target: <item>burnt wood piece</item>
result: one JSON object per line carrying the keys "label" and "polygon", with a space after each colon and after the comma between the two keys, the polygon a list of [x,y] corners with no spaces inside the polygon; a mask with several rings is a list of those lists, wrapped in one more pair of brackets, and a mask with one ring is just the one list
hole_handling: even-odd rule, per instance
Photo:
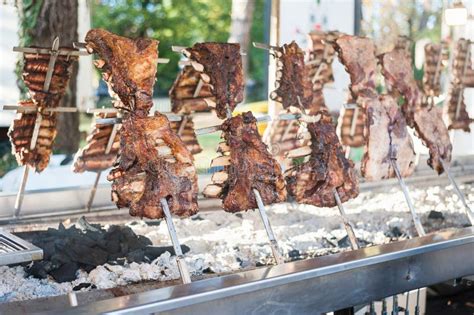
{"label": "burnt wood piece", "polygon": [[367,115],[366,123],[367,137],[367,143],[361,163],[361,172],[365,179],[372,181],[396,177],[395,171],[392,166],[391,159],[395,159],[402,177],[408,177],[414,172],[416,165],[416,156],[412,139],[408,132],[406,122],[400,109],[395,99],[389,95],[383,95],[377,98],[360,100],[365,103],[364,105]]}
{"label": "burnt wood piece", "polygon": [[243,101],[244,85],[244,80],[242,66],[242,61],[239,44],[219,43],[208,42],[206,43],[198,43],[182,52],[191,60],[203,66],[203,73],[207,75],[210,79],[210,83],[213,87],[213,94],[215,98],[217,116],[222,119],[227,118],[227,105],[232,112],[239,103]]}
{"label": "burnt wood piece", "polygon": [[302,109],[311,107],[312,98],[311,83],[305,67],[303,50],[293,41],[289,44],[285,44],[281,47],[277,47],[272,51],[276,58],[276,73],[275,90],[270,93],[270,97],[272,100],[280,102],[285,109],[294,106]]}
{"label": "burnt wood piece", "polygon": [[[73,165],[73,171],[77,173],[81,173],[85,171],[99,172],[107,169],[113,166],[117,157],[120,145],[120,139],[118,129],[115,135],[110,151],[106,153],[107,146],[113,130],[114,126],[109,124],[99,124],[93,123],[93,127],[92,131],[88,136],[86,140],[87,144],[76,153]],[[116,118],[118,113],[99,113],[95,115],[98,118]]]}
{"label": "burnt wood piece", "polygon": [[223,137],[225,141],[219,146],[218,150],[222,155],[216,159],[225,159],[223,171],[213,174],[213,183],[207,186],[203,193],[208,198],[222,198],[224,211],[237,212],[258,208],[253,189],[258,190],[265,205],[286,201],[286,189],[280,165],[273,159],[266,146],[262,141],[257,128],[256,120],[250,111],[243,114],[227,119],[222,125]]}
{"label": "burnt wood piece", "polygon": [[[57,134],[56,125],[56,113],[47,113],[49,112],[40,113],[41,119],[38,136],[34,150],[30,149],[31,142],[35,126],[37,116],[37,112],[29,113],[22,113],[20,112],[12,122],[8,134],[12,147],[12,154],[14,154],[19,165],[27,165],[39,172],[43,171],[49,164],[52,147],[55,138]],[[27,100],[18,102],[18,106],[36,106],[32,100]]]}
{"label": "burnt wood piece", "polygon": [[358,196],[359,192],[359,186],[358,179],[355,172],[353,162],[345,157],[342,147],[337,136],[335,128],[331,117],[329,113],[325,111],[320,111],[321,119],[318,123],[310,123],[307,128],[311,137],[311,152],[309,160],[286,171],[285,176],[289,195],[294,197],[298,203],[302,203],[309,204],[320,207],[333,207],[337,205],[334,193],[334,189],[338,193],[342,202]]}
{"label": "burnt wood piece", "polygon": [[134,112],[136,116],[146,117],[153,105],[153,87],[157,70],[158,54],[158,41],[144,38],[132,39],[116,35],[102,29],[92,29],[87,34],[85,40],[87,49],[89,53],[97,53],[101,59],[95,61],[95,66],[101,70],[103,79],[108,83],[109,91],[113,97],[119,98],[122,102],[114,102],[114,107],[130,112]]}
{"label": "burnt wood piece", "polygon": [[[209,112],[211,109],[206,101],[207,98],[214,98],[211,85],[203,81],[206,79],[201,73],[197,71],[191,66],[185,66],[179,73],[170,90],[169,93],[171,104],[171,110],[175,113],[183,113],[185,114],[195,112]],[[200,80],[202,81],[200,91],[195,95]]]}
{"label": "burnt wood piece", "polygon": [[171,213],[183,217],[190,216],[198,212],[197,198],[198,190],[196,169],[193,164],[193,158],[183,142],[170,127],[170,123],[165,115],[155,113],[154,117],[138,117],[132,116],[123,122],[120,134],[120,154],[117,164],[108,176],[108,180],[112,182],[112,199],[119,208],[128,207],[132,216],[146,217],[153,219],[164,218],[164,213],[160,201],[163,197],[167,200]]}

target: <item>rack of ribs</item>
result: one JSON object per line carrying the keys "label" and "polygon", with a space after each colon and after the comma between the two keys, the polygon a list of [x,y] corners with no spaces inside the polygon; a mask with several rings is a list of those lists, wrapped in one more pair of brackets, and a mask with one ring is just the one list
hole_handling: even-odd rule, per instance
{"label": "rack of ribs", "polygon": [[464,39],[460,39],[457,44],[452,67],[452,77],[448,93],[448,96],[445,101],[444,110],[444,115],[448,123],[448,129],[460,129],[469,132],[470,130],[470,125],[474,120],[469,117],[464,100],[464,88],[470,84],[469,79],[470,81],[469,75],[474,76],[471,61],[471,46],[469,41]]}
{"label": "rack of ribs", "polygon": [[446,66],[448,58],[449,58],[447,48],[445,43],[439,44],[429,43],[424,46],[425,58],[423,70],[423,90],[426,96],[439,96],[441,89],[441,73]]}
{"label": "rack of ribs", "polygon": [[397,90],[405,99],[405,103],[402,107],[402,111],[408,124],[414,127],[417,135],[428,148],[430,153],[428,164],[440,174],[444,171],[440,159],[442,159],[446,162],[450,162],[452,147],[449,136],[448,130],[445,125],[442,118],[442,108],[434,106],[422,106],[423,94],[416,83],[409,54],[402,50],[394,50],[381,56],[383,70],[382,71],[386,81],[391,87]]}
{"label": "rack of ribs", "polygon": [[[341,141],[342,145],[352,147],[360,147],[366,145],[366,117],[365,110],[361,108],[356,109],[350,108],[346,108],[342,107],[340,113],[337,124],[337,132],[338,136]],[[357,117],[353,118],[356,113]]]}
{"label": "rack of ribs", "polygon": [[397,164],[402,177],[408,177],[414,172],[416,165],[416,156],[412,139],[408,132],[405,120],[394,97],[390,95],[383,95],[377,98],[360,99],[367,113],[366,125],[367,134],[367,143],[361,165],[361,172],[364,178],[371,181],[380,180],[388,178],[392,178],[396,176],[395,172],[390,161],[393,157],[397,159]]}
{"label": "rack of ribs", "polygon": [[[37,112],[29,113],[20,112],[13,121],[8,132],[8,135],[12,144],[12,152],[15,156],[19,165],[26,165],[35,168],[36,172],[41,172],[48,166],[52,150],[52,146],[57,133],[56,126],[56,113],[45,114],[41,114],[38,136],[33,150],[31,150],[31,143],[37,116]],[[27,100],[18,102],[18,106],[36,106],[32,100]]]}
{"label": "rack of ribs", "polygon": [[[36,107],[36,111],[30,112],[20,112],[17,117],[13,120],[8,133],[12,146],[12,151],[19,165],[27,165],[33,168],[38,172],[43,171],[49,163],[52,147],[57,134],[56,125],[56,113],[47,111],[45,109],[58,107],[63,96],[66,92],[72,70],[72,64],[77,60],[77,56],[70,56],[58,55],[54,66],[48,91],[44,91],[44,85],[46,78],[51,54],[40,54],[24,53],[23,70],[22,77],[32,99],[19,102],[18,106]],[[37,140],[35,144],[31,144],[36,120],[40,121]],[[59,48],[62,50],[67,50],[67,48]]]}
{"label": "rack of ribs", "polygon": [[87,34],[85,40],[86,44],[86,48],[89,53],[96,53],[101,57],[93,63],[101,70],[103,79],[108,85],[111,96],[121,101],[114,102],[114,106],[119,109],[129,112],[133,112],[142,117],[147,116],[149,111],[153,105],[152,97],[153,95],[153,87],[157,70],[158,50],[158,41],[144,38],[132,39],[116,35],[105,30],[101,29],[92,29]]}
{"label": "rack of ribs", "polygon": [[318,113],[322,116],[319,122],[308,124],[307,128],[311,137],[311,143],[309,148],[305,147],[298,149],[296,153],[289,152],[293,158],[310,156],[308,160],[286,171],[285,176],[289,195],[295,198],[297,202],[302,203],[309,204],[320,207],[332,207],[337,205],[334,193],[335,189],[339,195],[342,203],[357,196],[359,192],[358,183],[358,179],[355,172],[353,162],[346,158],[343,151],[335,130],[332,119],[328,112],[323,110]]}
{"label": "rack of ribs", "polygon": [[240,44],[218,43],[206,42],[208,43],[196,43],[193,47],[184,49],[183,54],[189,58],[191,65],[200,75],[201,80],[208,84],[215,100],[211,98],[204,98],[210,107],[215,107],[217,116],[222,119],[227,118],[227,107],[232,112],[237,105],[243,101],[244,83],[241,54],[240,53]]}
{"label": "rack of ribs", "polygon": [[270,93],[270,99],[279,102],[286,109],[292,106],[300,108],[309,108],[312,101],[312,96],[311,83],[307,74],[304,62],[304,53],[296,43],[293,41],[289,44],[285,44],[280,47],[275,47],[272,51],[276,59],[276,71],[275,90]]}
{"label": "rack of ribs", "polygon": [[[75,154],[73,166],[73,172],[80,173],[87,171],[98,172],[103,171],[113,166],[118,154],[120,143],[120,139],[118,129],[114,132],[114,128],[120,128],[117,126],[106,124],[99,124],[93,123],[93,127],[92,131],[88,136],[86,140],[87,144]],[[95,118],[117,118],[117,113],[97,113]],[[109,140],[112,144],[106,153]],[[110,140],[113,132],[115,135],[113,140]]]}
{"label": "rack of ribs", "polygon": [[194,155],[202,152],[202,149],[198,142],[196,134],[194,128],[194,123],[191,114],[184,114],[181,121],[175,121],[171,122],[171,128],[180,138],[184,143],[188,150]]}
{"label": "rack of ribs", "polygon": [[198,190],[196,170],[193,164],[193,157],[184,144],[172,129],[166,116],[158,113],[151,117],[135,117],[124,120],[120,134],[120,154],[117,166],[109,173],[108,180],[112,182],[112,199],[119,207],[129,207],[131,215],[156,219],[165,217],[160,202],[163,197],[167,200],[171,212],[179,216],[190,216],[198,212],[197,197]]}
{"label": "rack of ribs", "polygon": [[215,102],[215,98],[213,94],[212,87],[209,83],[205,83],[205,80],[209,82],[209,78],[205,73],[196,71],[193,67],[188,65],[181,70],[173,84],[169,92],[171,104],[171,110],[177,114],[181,113],[185,114],[193,112],[207,112],[211,110],[207,102]]}
{"label": "rack of ribs", "polygon": [[280,166],[272,157],[259,135],[255,118],[250,111],[228,119],[221,125],[224,141],[219,144],[218,151],[221,155],[214,159],[211,163],[211,167],[223,166],[223,170],[213,174],[212,183],[204,188],[203,195],[209,198],[222,198],[224,211],[235,212],[258,208],[254,195],[253,188],[259,192],[265,205],[286,201],[286,193],[285,184]]}

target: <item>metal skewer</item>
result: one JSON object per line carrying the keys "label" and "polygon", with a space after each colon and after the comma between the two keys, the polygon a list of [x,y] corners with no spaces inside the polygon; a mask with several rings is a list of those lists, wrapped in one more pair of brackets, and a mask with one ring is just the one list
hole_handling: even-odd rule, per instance
{"label": "metal skewer", "polygon": [[393,296],[392,313],[390,314],[394,315],[398,315],[399,314],[398,297],[399,296],[395,295]]}
{"label": "metal skewer", "polygon": [[345,210],[342,203],[339,195],[336,189],[333,189],[333,193],[342,219],[349,239],[353,250],[359,249],[359,244],[358,244],[356,236],[352,226],[346,215]]}
{"label": "metal skewer", "polygon": [[459,188],[456,182],[449,169],[449,163],[440,158],[440,161],[453,187],[455,192],[465,207],[466,213],[471,224],[472,225],[474,225],[474,214],[467,203],[467,202],[464,195],[460,189]]}
{"label": "metal skewer", "polygon": [[[38,106],[28,106],[8,105],[3,105],[1,110],[14,110],[18,112],[26,113],[35,112],[38,110]],[[78,112],[78,108],[74,107],[55,107],[53,108],[45,108],[41,110],[44,112]]]}
{"label": "metal skewer", "polygon": [[[118,117],[114,118],[102,118],[96,119],[96,124],[107,125],[120,124],[124,121],[123,120],[121,117]],[[183,116],[175,114],[169,113],[161,113],[166,115],[169,121],[181,121],[182,117]],[[101,112],[103,111],[97,110],[93,111],[96,112]],[[111,111],[104,111],[107,112],[113,112]]]}
{"label": "metal skewer", "polygon": [[[100,172],[97,172],[95,180],[92,188],[90,193],[88,201],[86,205],[86,212],[90,212],[95,196],[102,171],[98,171]],[[114,124],[110,135],[107,144],[105,151],[105,155],[109,154],[111,150],[116,137],[117,132],[120,125],[118,124]]]}
{"label": "metal skewer", "polygon": [[[81,42],[73,42],[73,47],[77,49],[87,49],[87,43]],[[157,61],[158,64],[165,64],[169,63],[170,59],[166,58],[158,58]],[[85,51],[87,52],[81,52],[83,56],[84,55],[89,55],[89,52]]]}
{"label": "metal skewer", "polygon": [[406,298],[405,310],[404,314],[405,312],[405,315],[409,315],[409,301],[410,293],[408,290]]}
{"label": "metal skewer", "polygon": [[187,266],[185,260],[184,262],[184,257],[177,235],[172,219],[171,213],[166,199],[162,198],[160,201],[164,214],[172,244],[175,251],[177,264],[183,283],[186,284],[191,283],[191,277]]}
{"label": "metal skewer", "polygon": [[284,263],[284,260],[280,253],[278,243],[275,237],[267,215],[263,201],[259,192],[257,189],[253,189],[254,194],[257,202],[259,213],[265,228],[268,237],[270,241],[270,244],[273,255],[276,262],[276,264],[280,264]]}

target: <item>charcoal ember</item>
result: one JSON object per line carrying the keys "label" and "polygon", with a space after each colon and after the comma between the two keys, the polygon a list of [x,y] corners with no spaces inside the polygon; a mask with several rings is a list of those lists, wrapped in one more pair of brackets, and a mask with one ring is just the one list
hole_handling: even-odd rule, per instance
{"label": "charcoal ember", "polygon": [[73,286],[73,291],[79,291],[83,289],[86,289],[90,287],[91,289],[95,289],[98,288],[94,285],[90,283],[80,283],[80,284],[75,286],[74,288]]}
{"label": "charcoal ember", "polygon": [[[168,252],[172,255],[176,255],[173,246],[161,246],[159,247],[155,246],[147,246],[145,249],[145,257],[146,257],[151,261],[152,261],[161,256],[163,253]],[[181,249],[183,253],[184,254],[185,254],[190,251],[189,247],[185,245],[181,245]]]}
{"label": "charcoal ember", "polygon": [[299,250],[295,249],[294,250],[290,250],[288,253],[288,256],[291,258],[296,258],[300,257],[300,253]]}
{"label": "charcoal ember", "polygon": [[52,263],[49,261],[42,260],[44,261],[36,261],[30,266],[26,268],[27,275],[28,274],[34,276],[35,278],[44,279],[48,277],[49,270],[50,272],[52,268]]}
{"label": "charcoal ember", "polygon": [[60,283],[65,282],[72,281],[76,279],[76,273],[79,268],[79,264],[75,262],[70,262],[62,265],[58,268],[54,270],[51,271],[50,274],[56,281]]}
{"label": "charcoal ember", "polygon": [[428,219],[439,220],[443,220],[445,219],[443,213],[441,211],[431,210],[428,216]]}

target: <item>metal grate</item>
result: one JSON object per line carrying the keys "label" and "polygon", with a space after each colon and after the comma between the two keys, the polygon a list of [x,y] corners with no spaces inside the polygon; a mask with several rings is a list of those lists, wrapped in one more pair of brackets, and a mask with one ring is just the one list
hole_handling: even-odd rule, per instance
{"label": "metal grate", "polygon": [[39,260],[43,258],[43,250],[15,236],[10,233],[0,229],[0,265],[6,265],[27,262],[35,260]]}

